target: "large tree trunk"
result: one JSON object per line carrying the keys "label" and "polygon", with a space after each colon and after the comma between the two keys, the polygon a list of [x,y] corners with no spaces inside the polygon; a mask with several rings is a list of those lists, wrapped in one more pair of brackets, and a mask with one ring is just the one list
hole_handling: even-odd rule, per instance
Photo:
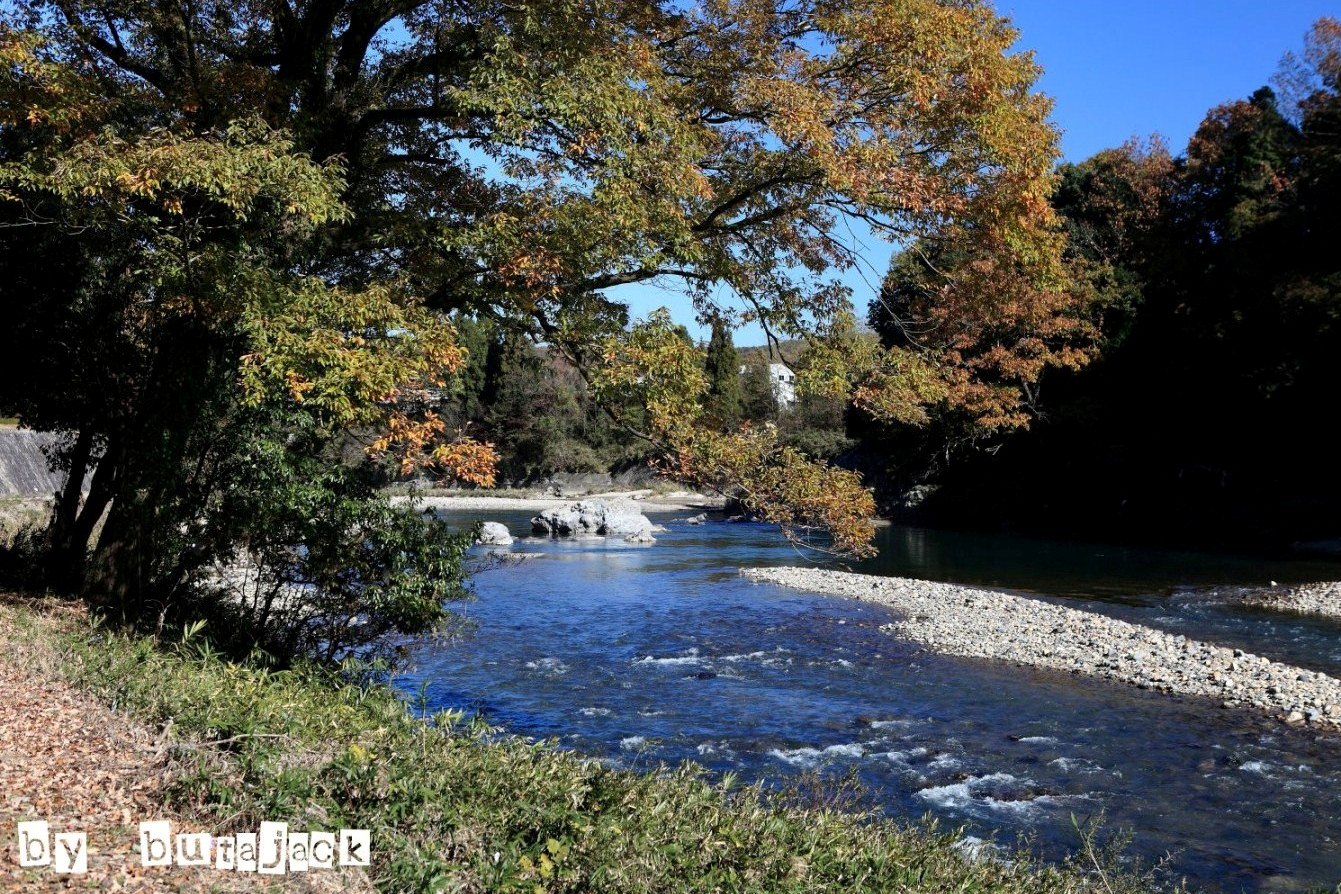
{"label": "large tree trunk", "polygon": [[84,500],[72,529],[72,542],[77,545],[83,555],[87,554],[90,539],[96,526],[114,495],[117,481],[121,472],[122,452],[114,441],[109,444],[95,468],[88,493]]}
{"label": "large tree trunk", "polygon": [[[100,491],[96,495],[105,507],[111,501],[88,563],[85,590],[91,600],[129,621],[140,622],[162,614],[173,586],[165,584],[164,571],[172,565],[178,545],[174,543],[177,527],[172,523],[190,486],[182,472],[182,436],[175,435],[162,444],[164,435],[137,438],[125,433],[117,449],[115,475],[107,480],[106,501]],[[102,513],[93,514],[96,482],[81,518],[82,528],[90,536]]]}
{"label": "large tree trunk", "polygon": [[[177,570],[183,549],[182,526],[200,509],[197,477],[208,446],[209,423],[219,411],[218,394],[232,389],[236,346],[191,323],[183,323],[161,332],[152,373],[122,421],[116,440],[116,475],[109,480],[110,504],[87,574],[88,597],[128,620],[140,623],[163,617],[183,577]],[[98,517],[84,513],[90,535]]]}
{"label": "large tree trunk", "polygon": [[92,432],[86,429],[79,432],[70,450],[66,482],[55,503],[49,531],[52,543],[65,542],[73,529],[83,494],[83,485],[92,455],[93,441]]}
{"label": "large tree trunk", "polygon": [[99,537],[88,579],[88,593],[94,602],[119,613],[127,620],[138,620],[143,614],[144,603],[149,597],[146,588],[153,579],[145,564],[148,559],[142,534],[141,508],[131,494],[124,494],[112,504]]}
{"label": "large tree trunk", "polygon": [[111,480],[115,474],[116,460],[109,449],[98,464],[91,483],[88,497],[84,498],[83,485],[93,458],[94,439],[91,432],[81,431],[71,449],[67,479],[57,499],[47,531],[46,576],[49,586],[60,592],[75,592],[82,588],[91,533],[111,497]]}

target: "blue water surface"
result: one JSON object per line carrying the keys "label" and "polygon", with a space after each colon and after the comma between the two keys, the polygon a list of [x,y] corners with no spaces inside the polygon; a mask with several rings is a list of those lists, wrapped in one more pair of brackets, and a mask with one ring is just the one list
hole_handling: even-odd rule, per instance
{"label": "blue water surface", "polygon": [[[422,687],[432,708],[470,711],[513,734],[556,739],[561,746],[637,770],[692,760],[712,770],[777,784],[804,770],[857,775],[881,807],[898,818],[937,817],[966,836],[1010,846],[1025,835],[1046,858],[1059,859],[1080,845],[1073,822],[1102,814],[1106,828],[1131,830],[1130,856],[1152,862],[1168,856],[1168,876],[1213,891],[1302,891],[1341,879],[1341,737],[1290,728],[1244,712],[1054,672],[941,656],[878,629],[894,617],[880,606],[751,583],[737,573],[742,566],[812,564],[765,526],[716,522],[694,527],[669,515],[656,517],[670,529],[649,547],[616,541],[520,539],[507,554],[526,557],[485,566],[472,580],[476,598],[459,608],[471,625],[458,638],[420,643],[400,684],[417,695]],[[856,570],[1004,587],[1223,643],[1341,675],[1341,626],[1329,622],[1239,610],[1193,597],[1203,586],[1335,578],[1337,567],[897,528],[880,531],[881,556]],[[516,535],[529,531],[526,512],[446,515],[462,526],[479,517],[505,522]]]}

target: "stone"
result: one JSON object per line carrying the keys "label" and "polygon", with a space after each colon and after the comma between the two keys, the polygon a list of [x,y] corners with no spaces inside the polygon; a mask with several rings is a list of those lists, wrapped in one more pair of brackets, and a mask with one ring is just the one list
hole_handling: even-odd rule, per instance
{"label": "stone", "polygon": [[514,540],[506,526],[500,523],[491,521],[483,523],[477,540],[479,544],[503,546],[512,544]]}
{"label": "stone", "polygon": [[1341,727],[1341,678],[1280,663],[1244,651],[1177,637],[1160,630],[1093,613],[1006,593],[941,583],[853,574],[823,569],[744,569],[747,578],[810,591],[870,600],[895,608],[901,617],[896,623],[881,625],[880,629],[948,654],[984,658],[1106,677],[1138,688],[1194,696],[1212,696],[1225,708],[1257,708],[1289,724]]}
{"label": "stone", "polygon": [[655,542],[652,535],[660,529],[641,513],[633,509],[610,505],[600,500],[586,500],[561,508],[547,510],[531,519],[533,533],[546,534],[552,537],[609,536],[621,537],[630,542],[645,543]]}

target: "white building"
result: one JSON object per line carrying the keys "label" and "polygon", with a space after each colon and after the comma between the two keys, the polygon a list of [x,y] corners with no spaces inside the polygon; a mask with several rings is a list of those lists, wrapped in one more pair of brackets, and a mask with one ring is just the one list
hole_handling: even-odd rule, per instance
{"label": "white building", "polygon": [[780,408],[786,409],[791,407],[796,401],[795,374],[789,367],[781,363],[769,363],[769,376],[774,397]]}
{"label": "white building", "polygon": [[[794,373],[786,364],[774,362],[768,365],[768,375],[773,395],[776,402],[781,409],[789,409],[796,401],[796,378]],[[748,369],[747,365],[740,365],[740,374],[745,375]]]}

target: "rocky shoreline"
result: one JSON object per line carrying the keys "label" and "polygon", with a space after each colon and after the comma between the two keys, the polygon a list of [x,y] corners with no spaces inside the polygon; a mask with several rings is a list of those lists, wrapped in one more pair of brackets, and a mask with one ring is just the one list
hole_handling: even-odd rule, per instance
{"label": "rocky shoreline", "polygon": [[1321,582],[1299,585],[1274,585],[1270,587],[1218,587],[1195,594],[1195,598],[1202,601],[1217,602],[1289,613],[1318,616],[1341,620],[1341,582]]}
{"label": "rocky shoreline", "polygon": [[[447,511],[542,511],[569,507],[578,498],[541,494],[518,496],[493,495],[487,491],[464,491],[459,495],[435,495],[393,496],[392,502],[417,508]],[[720,498],[684,491],[659,494],[649,490],[589,494],[580,499],[599,499],[613,507],[644,513],[655,512],[681,512],[720,509],[724,501]]]}
{"label": "rocky shoreline", "polygon": [[948,655],[999,660],[1090,675],[1129,684],[1145,689],[1214,699],[1225,707],[1253,707],[1288,723],[1341,731],[1341,680],[1234,649],[1211,644],[1093,613],[1007,593],[952,584],[801,568],[752,568],[740,572],[749,579],[819,593],[867,600],[895,608],[903,617],[884,628]]}

